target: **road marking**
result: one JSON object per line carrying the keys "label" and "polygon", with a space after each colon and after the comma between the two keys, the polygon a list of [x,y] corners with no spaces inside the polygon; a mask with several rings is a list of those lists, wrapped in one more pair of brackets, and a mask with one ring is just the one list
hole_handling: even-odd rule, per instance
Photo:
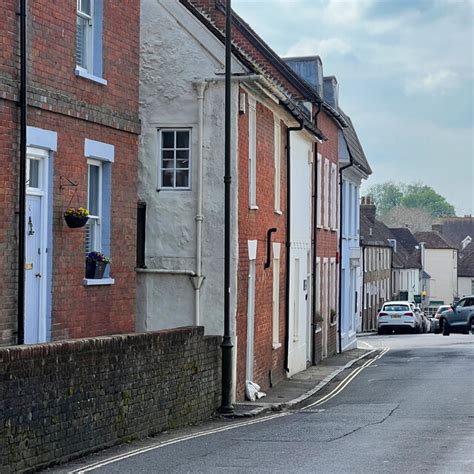
{"label": "road marking", "polygon": [[146,447],[133,450],[126,453],[109,458],[77,469],[69,472],[80,474],[92,471],[112,463],[154,450],[185,441],[238,428],[268,421],[274,419],[290,415],[291,413],[287,412],[268,416],[259,419],[237,423],[232,425],[200,432],[176,438],[168,441],[164,441],[151,446]]}
{"label": "road marking", "polygon": [[302,409],[303,410],[316,406],[322,405],[336,396],[346,388],[348,384],[360,374],[364,369],[368,367],[372,364],[377,360],[378,360],[390,350],[389,348],[385,348],[379,355],[372,359],[366,362],[360,367],[350,374],[342,381],[339,384],[335,389],[328,394]]}
{"label": "road marking", "polygon": [[[165,447],[182,442],[218,433],[272,420],[278,418],[291,415],[291,411],[268,416],[254,420],[238,423],[228,426],[208,430],[172,439],[168,441],[164,441],[150,446],[133,450],[123,454],[114,456],[99,462],[93,463],[69,472],[76,474],[83,474],[116,462],[124,460],[147,452]],[[310,405],[307,406],[301,410],[325,403],[336,396],[360,373],[374,362],[379,359],[389,351],[389,348],[385,348],[379,355],[363,364],[342,381],[333,391]]]}

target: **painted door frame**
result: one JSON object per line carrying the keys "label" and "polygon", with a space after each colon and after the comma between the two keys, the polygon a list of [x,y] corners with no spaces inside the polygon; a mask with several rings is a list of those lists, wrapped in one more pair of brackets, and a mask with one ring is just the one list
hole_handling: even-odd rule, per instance
{"label": "painted door frame", "polygon": [[[29,341],[25,340],[25,343],[38,343],[47,341],[47,295],[48,281],[50,277],[49,273],[48,258],[48,225],[50,217],[48,208],[50,187],[49,186],[49,152],[43,149],[34,147],[27,147],[27,155],[28,165],[31,159],[35,159],[40,162],[39,173],[39,188],[30,188],[27,182],[26,191],[26,200],[28,203],[28,196],[36,196],[41,198],[41,216],[40,233],[41,263],[40,272],[41,274],[38,307],[38,338],[34,341]],[[25,307],[26,307],[28,295],[28,286],[25,276]],[[26,324],[28,323],[25,316],[25,335],[26,333]],[[28,225],[26,225],[25,232],[28,232]],[[27,219],[26,213],[23,219]],[[34,273],[37,270],[33,269]]]}

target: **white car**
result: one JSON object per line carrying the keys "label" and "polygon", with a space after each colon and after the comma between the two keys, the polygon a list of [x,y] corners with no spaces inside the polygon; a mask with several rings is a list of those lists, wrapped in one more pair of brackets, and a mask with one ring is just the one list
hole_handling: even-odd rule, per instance
{"label": "white car", "polygon": [[421,315],[413,303],[406,301],[391,301],[385,303],[378,314],[378,334],[384,334],[386,331],[396,329],[407,328],[419,333],[423,332],[423,324]]}

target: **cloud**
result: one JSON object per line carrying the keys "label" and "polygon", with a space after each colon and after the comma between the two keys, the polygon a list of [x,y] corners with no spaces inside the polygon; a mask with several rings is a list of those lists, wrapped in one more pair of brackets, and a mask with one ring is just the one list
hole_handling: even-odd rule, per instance
{"label": "cloud", "polygon": [[413,95],[419,93],[426,93],[430,94],[434,93],[439,94],[443,94],[455,88],[459,85],[459,76],[454,72],[447,69],[442,69],[437,71],[428,73],[423,76],[408,80],[405,85],[405,91],[407,95]]}
{"label": "cloud", "polygon": [[324,58],[333,55],[348,55],[352,50],[351,45],[345,41],[339,38],[331,38],[320,40],[312,38],[303,38],[289,48],[285,55],[286,56],[297,56],[318,55]]}

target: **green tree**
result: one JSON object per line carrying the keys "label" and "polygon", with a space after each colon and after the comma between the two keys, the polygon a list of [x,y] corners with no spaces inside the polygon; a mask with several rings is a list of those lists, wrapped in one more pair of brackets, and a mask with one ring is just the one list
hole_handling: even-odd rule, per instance
{"label": "green tree", "polygon": [[398,183],[388,182],[375,185],[369,188],[368,195],[372,197],[377,207],[377,215],[382,216],[394,208],[402,208],[421,209],[427,212],[431,217],[450,217],[455,216],[455,209],[444,197],[440,195],[432,188],[421,183],[413,183],[408,185]]}
{"label": "green tree", "polygon": [[455,217],[455,208],[450,204],[447,201],[444,197],[438,194],[435,190],[428,186],[420,183],[416,183],[408,185],[401,201],[402,206],[410,208],[421,208],[426,210],[434,217]]}
{"label": "green tree", "polygon": [[385,182],[387,183],[378,184],[371,186],[368,191],[368,195],[373,199],[376,205],[378,215],[383,215],[390,210],[401,205],[401,201],[403,197],[403,192],[399,184],[392,182]]}

